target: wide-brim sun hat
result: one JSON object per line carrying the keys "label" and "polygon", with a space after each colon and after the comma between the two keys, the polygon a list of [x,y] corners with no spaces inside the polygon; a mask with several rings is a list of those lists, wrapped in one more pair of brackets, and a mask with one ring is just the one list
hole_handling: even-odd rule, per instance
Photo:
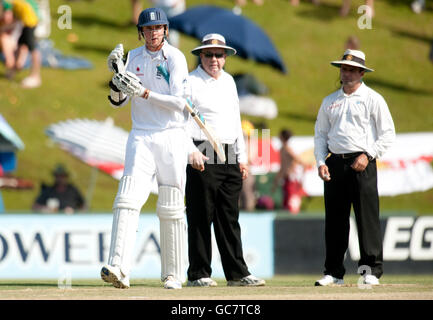
{"label": "wide-brim sun hat", "polygon": [[191,51],[191,53],[197,56],[199,56],[202,49],[209,48],[221,48],[225,49],[226,53],[228,56],[237,54],[235,49],[231,47],[226,45],[226,41],[224,37],[222,35],[215,33],[210,33],[212,34],[208,34],[203,37],[201,45],[195,48]]}
{"label": "wide-brim sun hat", "polygon": [[339,68],[344,64],[344,65],[348,65],[360,68],[364,70],[366,72],[373,72],[374,70],[365,66],[365,55],[362,51],[356,50],[347,49],[344,53],[342,58],[340,59],[342,60],[332,61],[331,64],[332,65]]}

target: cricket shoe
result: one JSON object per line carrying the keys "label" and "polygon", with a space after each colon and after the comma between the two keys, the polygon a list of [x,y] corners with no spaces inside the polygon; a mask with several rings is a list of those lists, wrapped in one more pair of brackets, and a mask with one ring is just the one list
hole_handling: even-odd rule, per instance
{"label": "cricket shoe", "polygon": [[128,289],[130,286],[129,277],[124,277],[119,267],[107,265],[106,265],[102,267],[101,272],[101,279],[106,282],[108,283],[112,283],[114,287],[121,289]]}
{"label": "cricket shoe", "polygon": [[254,287],[259,286],[264,286],[266,282],[265,281],[265,280],[258,278],[252,275],[247,275],[249,276],[244,277],[239,280],[230,280],[227,282],[227,286],[250,286]]}
{"label": "cricket shoe", "polygon": [[172,276],[167,276],[164,280],[164,288],[167,289],[181,289],[182,287],[182,283],[178,280],[176,279]]}
{"label": "cricket shoe", "polygon": [[322,279],[318,280],[315,282],[315,286],[323,286],[336,285],[340,285],[344,284],[344,281],[345,280],[336,278],[330,275],[325,275]]}
{"label": "cricket shoe", "polygon": [[213,280],[211,278],[207,277],[208,278],[202,278],[195,280],[189,280],[187,284],[188,287],[216,287],[217,285],[217,283]]}
{"label": "cricket shoe", "polygon": [[365,274],[363,283],[369,285],[378,285],[380,284],[379,280],[376,276],[369,274],[371,275],[366,275]]}

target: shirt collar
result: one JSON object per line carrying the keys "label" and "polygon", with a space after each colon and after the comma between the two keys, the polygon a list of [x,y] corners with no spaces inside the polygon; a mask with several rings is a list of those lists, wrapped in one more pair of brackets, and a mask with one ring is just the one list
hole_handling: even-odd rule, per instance
{"label": "shirt collar", "polygon": [[363,96],[366,90],[366,86],[363,81],[361,84],[361,85],[356,91],[349,95],[345,93],[344,94],[343,87],[340,88],[338,92],[338,97],[346,97],[359,96]]}
{"label": "shirt collar", "polygon": [[[163,47],[162,45],[161,49],[155,52],[154,52],[156,56],[162,57],[164,58],[166,57],[165,52],[165,48],[167,43],[164,39]],[[143,44],[143,49],[142,51],[143,57],[152,59],[152,57],[150,53],[148,51],[145,44],[144,46]]]}
{"label": "shirt collar", "polygon": [[203,69],[201,65],[199,65],[198,68],[197,67],[200,76],[204,81],[205,83],[209,83],[215,81],[217,81],[218,80],[212,77]]}

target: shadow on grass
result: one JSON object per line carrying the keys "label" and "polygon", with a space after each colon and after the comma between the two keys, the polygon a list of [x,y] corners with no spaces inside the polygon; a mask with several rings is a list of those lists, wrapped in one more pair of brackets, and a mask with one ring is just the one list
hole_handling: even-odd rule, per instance
{"label": "shadow on grass", "polygon": [[279,115],[280,119],[282,117],[293,120],[297,120],[301,121],[310,122],[314,123],[316,120],[316,115],[312,115],[301,113],[294,112],[282,110],[283,111],[279,111]]}
{"label": "shadow on grass", "polygon": [[320,5],[313,5],[308,9],[302,10],[297,14],[303,18],[314,19],[329,22],[335,19],[340,18],[344,18],[351,17],[351,13],[345,17],[340,17],[340,5],[323,3],[318,4]]}
{"label": "shadow on grass", "polygon": [[388,81],[376,78],[369,78],[366,82],[368,86],[373,87],[371,88],[377,87],[375,86],[380,87],[402,92],[410,94],[423,95],[433,95],[433,91],[431,90],[422,89],[414,88],[408,86],[404,84],[395,83]]}
{"label": "shadow on grass", "polygon": [[94,52],[98,54],[100,54],[104,56],[108,56],[113,49],[113,47],[104,46],[93,44],[76,44],[75,46],[74,44],[74,49],[78,51],[85,51],[90,52],[88,51]]}
{"label": "shadow on grass", "polygon": [[73,19],[73,23],[79,24],[83,26],[87,26],[98,25],[102,27],[107,28],[116,29],[117,31],[121,31],[136,28],[131,22],[127,21],[120,21],[107,19],[97,15],[90,14],[82,15],[78,14],[74,14]]}
{"label": "shadow on grass", "polygon": [[400,37],[410,38],[411,39],[420,41],[425,42],[430,44],[433,40],[433,38],[427,37],[429,36],[419,34],[405,30],[393,27],[390,28],[390,29],[393,34]]}

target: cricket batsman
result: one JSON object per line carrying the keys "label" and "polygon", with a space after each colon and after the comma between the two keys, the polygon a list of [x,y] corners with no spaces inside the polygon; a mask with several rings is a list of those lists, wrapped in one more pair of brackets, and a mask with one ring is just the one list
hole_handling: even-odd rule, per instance
{"label": "cricket batsman", "polygon": [[[113,220],[108,264],[102,267],[101,278],[115,287],[124,289],[130,287],[129,278],[133,256],[133,251],[141,207],[147,201],[151,188],[153,179],[156,178],[158,185],[157,215],[160,221],[161,277],[165,289],[180,289],[186,280],[185,266],[187,261],[184,194],[188,156],[188,146],[194,146],[191,139],[187,136],[185,129],[188,113],[184,108],[188,91],[188,71],[186,59],[182,52],[168,43],[169,25],[166,15],[160,8],[148,8],[140,13],[137,25],[139,40],[144,40],[144,45],[130,51],[124,63],[123,59],[123,47],[119,44],[108,56],[108,68],[115,73],[110,83],[110,103],[115,108],[124,107],[130,100],[131,104],[132,128],[127,141],[124,170],[113,205]],[[157,69],[158,65],[163,66],[171,75],[168,83]]]}

